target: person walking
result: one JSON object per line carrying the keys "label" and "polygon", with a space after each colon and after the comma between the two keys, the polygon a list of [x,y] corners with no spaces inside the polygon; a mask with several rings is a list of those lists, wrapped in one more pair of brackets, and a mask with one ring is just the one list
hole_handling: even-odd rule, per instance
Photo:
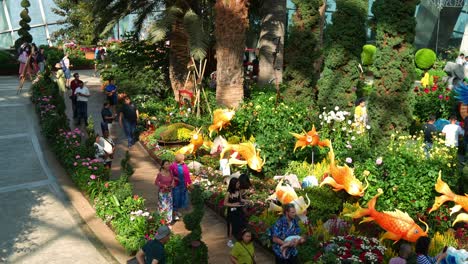
{"label": "person walking", "polygon": [[47,57],[46,57],[44,48],[42,46],[37,54],[36,58],[36,62],[37,62],[39,68],[39,72],[42,73],[43,73],[45,69],[46,61]]}
{"label": "person walking", "polygon": [[457,119],[455,115],[451,115],[449,121],[450,119],[450,124],[444,126],[441,133],[445,135],[445,145],[449,147],[458,147],[459,143],[459,137],[460,135],[464,135],[464,131],[457,123]]}
{"label": "person walking", "polygon": [[132,104],[130,99],[128,96],[124,98],[124,104],[120,113],[119,118],[119,122],[121,127],[123,127],[128,141],[128,148],[132,147],[135,143],[134,134],[136,129],[137,121],[139,117],[139,113],[138,110],[134,104]]}
{"label": "person walking", "polygon": [[66,87],[70,87],[71,73],[70,68],[71,66],[69,58],[69,54],[67,53],[65,53],[65,55],[60,62],[61,65],[65,75],[66,83]]}
{"label": "person walking", "polygon": [[437,129],[434,124],[435,122],[435,116],[431,115],[428,120],[426,124],[423,125],[424,141],[425,144],[424,149],[427,158],[431,157],[429,153],[433,146],[433,135],[437,133]]}
{"label": "person walking", "polygon": [[169,169],[176,179],[176,186],[172,189],[173,201],[173,213],[174,217],[173,218],[176,222],[181,216],[179,210],[187,208],[189,204],[188,197],[188,186],[192,183],[190,177],[190,173],[188,167],[184,161],[186,157],[182,154],[176,154],[175,160],[171,165]]}
{"label": "person walking", "polygon": [[240,188],[240,181],[236,178],[232,178],[229,183],[224,201],[224,204],[227,208],[227,218],[226,216],[227,224],[227,234],[229,239],[227,243],[228,247],[233,247],[233,238],[238,238],[241,232],[246,226],[245,214],[242,207],[247,204],[246,200],[242,199]]}
{"label": "person walking", "polygon": [[400,245],[399,254],[398,256],[391,259],[390,258],[389,264],[406,264],[409,257],[412,252],[412,249],[410,244],[405,243]]}
{"label": "person walking", "polygon": [[235,264],[254,264],[255,262],[255,249],[252,240],[252,233],[247,229],[243,229],[241,233],[241,240],[236,242],[233,247],[230,253],[230,258],[232,263]]}
{"label": "person walking", "polygon": [[109,78],[108,83],[105,88],[105,92],[107,97],[107,100],[112,108],[113,113],[116,113],[116,109],[118,98],[117,88],[112,78]]}
{"label": "person walking", "polygon": [[164,245],[169,241],[171,232],[167,225],[161,225],[158,229],[154,239],[149,241],[137,252],[136,257],[138,264],[166,264],[166,258],[165,254]]}
{"label": "person walking", "polygon": [[[83,82],[78,78],[80,77],[78,73],[74,73],[73,76],[74,76],[74,80],[72,80],[70,86],[71,92],[70,99],[72,104],[73,118],[74,119],[78,118],[77,117],[77,101],[76,90]],[[65,85],[65,79],[62,81],[64,82],[63,85]]]}
{"label": "person walking", "polygon": [[89,89],[85,86],[83,82],[81,82],[78,87],[75,91],[75,93],[77,97],[77,120],[75,124],[77,126],[79,126],[82,118],[84,120],[85,126],[88,126],[88,120],[87,105],[90,95]]}
{"label": "person walking", "polygon": [[66,89],[66,81],[64,73],[62,67],[60,63],[56,63],[55,65],[56,71],[56,80],[59,90],[59,92],[61,96],[64,96]]}
{"label": "person walking", "polygon": [[103,107],[101,110],[101,116],[103,120],[101,123],[101,130],[104,131],[106,130],[110,132],[110,131],[112,127],[112,123],[114,119],[114,115],[110,108],[110,104],[107,102],[106,101],[103,105]]}
{"label": "person walking", "polygon": [[294,243],[287,248],[286,252],[282,252],[281,246],[286,242],[284,241],[287,237],[300,235],[300,229],[296,215],[296,210],[293,204],[288,204],[283,207],[283,215],[273,226],[271,231],[272,233],[273,250],[275,255],[276,260],[275,264],[294,264],[299,263],[297,258],[298,253],[297,246],[305,240],[303,239],[299,239]]}
{"label": "person walking", "polygon": [[168,160],[163,160],[161,163],[161,167],[159,172],[156,177],[155,182],[158,192],[158,210],[160,214],[164,214],[166,222],[166,224],[172,223],[173,219],[173,204],[172,189],[176,186],[176,181],[172,173],[169,168],[171,164]]}
{"label": "person walking", "polygon": [[432,257],[428,255],[429,247],[431,242],[431,238],[427,237],[421,237],[416,241],[415,250],[415,251],[417,255],[417,264],[430,264],[441,263],[442,260],[447,256],[447,252],[443,252],[435,257]]}

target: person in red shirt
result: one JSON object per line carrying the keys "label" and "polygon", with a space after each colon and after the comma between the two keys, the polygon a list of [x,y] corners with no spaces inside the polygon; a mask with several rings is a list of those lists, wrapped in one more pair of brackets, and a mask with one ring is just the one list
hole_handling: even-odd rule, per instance
{"label": "person in red shirt", "polygon": [[74,80],[71,81],[70,87],[72,94],[71,92],[70,98],[72,103],[73,117],[75,120],[77,117],[77,97],[75,93],[75,90],[79,87],[81,83],[84,83],[79,79],[79,75],[78,73],[74,73],[73,78],[74,76]]}

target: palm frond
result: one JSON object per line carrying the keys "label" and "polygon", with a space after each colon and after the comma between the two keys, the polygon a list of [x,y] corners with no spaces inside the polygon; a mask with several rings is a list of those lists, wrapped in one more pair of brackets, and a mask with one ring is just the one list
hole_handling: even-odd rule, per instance
{"label": "palm frond", "polygon": [[179,8],[174,6],[170,7],[164,11],[162,18],[153,23],[151,26],[149,34],[149,39],[154,42],[158,42],[165,39],[167,34],[167,32],[178,17],[180,17],[183,13],[182,9]]}
{"label": "palm frond", "polygon": [[134,24],[135,32],[137,33],[141,32],[144,23],[157,9],[161,7],[162,1],[160,0],[156,0],[154,1],[150,1],[146,3],[143,7],[136,11],[137,15],[136,19],[134,20]]}
{"label": "palm frond", "polygon": [[201,60],[206,57],[207,51],[209,45],[208,36],[204,30],[202,26],[201,20],[199,16],[192,10],[188,10],[185,14],[183,20],[185,30],[189,37],[189,42],[190,54],[197,60]]}

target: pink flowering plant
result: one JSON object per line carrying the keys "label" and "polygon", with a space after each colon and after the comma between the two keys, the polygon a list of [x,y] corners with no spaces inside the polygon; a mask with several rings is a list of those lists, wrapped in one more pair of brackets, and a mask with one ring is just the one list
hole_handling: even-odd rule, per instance
{"label": "pink flowering plant", "polygon": [[72,178],[77,185],[81,190],[85,190],[89,194],[95,193],[99,189],[102,187],[102,181],[108,180],[108,170],[104,166],[102,162],[96,159],[82,158],[78,155],[76,155],[75,160],[73,164],[74,169],[72,173]]}
{"label": "pink flowering plant", "polygon": [[386,249],[379,241],[378,239],[361,236],[345,235],[347,236],[338,236],[331,238],[331,240],[322,244],[322,249],[314,258],[315,262],[330,263],[329,260],[333,260],[333,263],[361,263],[374,264],[383,263],[384,253]]}

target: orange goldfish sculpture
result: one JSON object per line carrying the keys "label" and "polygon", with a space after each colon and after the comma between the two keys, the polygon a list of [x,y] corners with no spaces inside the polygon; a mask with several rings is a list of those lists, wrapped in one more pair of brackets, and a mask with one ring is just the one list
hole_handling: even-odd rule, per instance
{"label": "orange goldfish sculpture", "polygon": [[193,131],[192,134],[189,144],[181,148],[177,151],[176,150],[175,154],[185,154],[183,155],[189,154],[193,154],[197,151],[199,147],[203,145],[204,141],[203,139],[203,135],[200,132],[201,128]]}
{"label": "orange goldfish sculpture", "polygon": [[211,137],[212,132],[215,131],[219,131],[223,128],[229,125],[230,125],[230,121],[231,121],[235,114],[235,110],[221,109],[216,109],[213,114],[213,124],[209,126],[208,131],[209,129],[209,136]]}
{"label": "orange goldfish sculpture", "polygon": [[458,214],[455,220],[452,225],[453,227],[456,223],[461,222],[467,222],[468,224],[468,214],[466,213],[461,213],[459,214]]}
{"label": "orange goldfish sculpture", "polygon": [[[310,200],[306,193],[306,197],[309,203],[306,203],[303,196],[298,197],[293,187],[288,184],[284,185],[283,183],[283,179],[281,179],[275,189],[275,193],[270,196],[267,200],[278,200],[282,205],[293,203],[295,207],[297,215],[303,220],[306,220],[306,211],[310,204]],[[273,203],[270,203],[269,211],[279,212],[283,211],[281,207]]]}
{"label": "orange goldfish sculpture", "polygon": [[320,187],[326,184],[332,186],[334,191],[339,191],[343,189],[349,194],[353,196],[358,196],[362,197],[369,184],[366,177],[366,187],[363,187],[363,185],[354,175],[354,169],[350,168],[345,164],[344,166],[337,166],[335,162],[335,156],[333,150],[330,144],[329,160],[330,158],[329,173],[331,176],[326,177],[321,183]]}
{"label": "orange goldfish sculpture", "polygon": [[[463,195],[465,196],[455,194],[453,193],[447,183],[444,182],[441,178],[441,173],[439,170],[439,176],[435,185],[435,190],[443,195],[435,198],[435,201],[429,213],[430,213],[436,210],[444,203],[448,201],[453,201],[456,205],[451,208],[451,214],[458,212],[462,209],[468,213],[468,194]],[[461,214],[456,217],[461,219],[458,221],[467,221],[465,220],[461,220],[465,217]],[[456,222],[452,223],[455,224]]]}
{"label": "orange goldfish sculpture", "polygon": [[302,149],[308,146],[330,147],[330,141],[328,140],[320,141],[320,137],[316,131],[315,126],[313,126],[312,130],[304,134],[298,134],[289,132],[297,139],[298,139],[295,145],[294,152],[299,146]]}
{"label": "orange goldfish sculpture", "polygon": [[[229,164],[242,165],[240,166],[247,165],[253,170],[260,172],[265,162],[260,156],[259,153],[260,151],[256,150],[252,142],[246,142],[248,143],[232,144],[226,143],[220,155],[220,159],[222,159],[227,151],[231,150],[235,152],[229,160]],[[244,160],[235,159],[238,153]]]}
{"label": "orange goldfish sculpture", "polygon": [[387,211],[379,212],[375,210],[375,205],[378,197],[384,193],[380,188],[377,193],[368,203],[368,208],[360,208],[355,212],[349,215],[355,219],[367,216],[359,223],[374,221],[387,232],[381,237],[381,240],[388,239],[398,242],[401,238],[409,242],[416,242],[419,237],[426,236],[429,229],[428,225],[424,222],[419,220],[426,225],[426,231],[423,231],[408,214],[397,209],[394,211]]}

